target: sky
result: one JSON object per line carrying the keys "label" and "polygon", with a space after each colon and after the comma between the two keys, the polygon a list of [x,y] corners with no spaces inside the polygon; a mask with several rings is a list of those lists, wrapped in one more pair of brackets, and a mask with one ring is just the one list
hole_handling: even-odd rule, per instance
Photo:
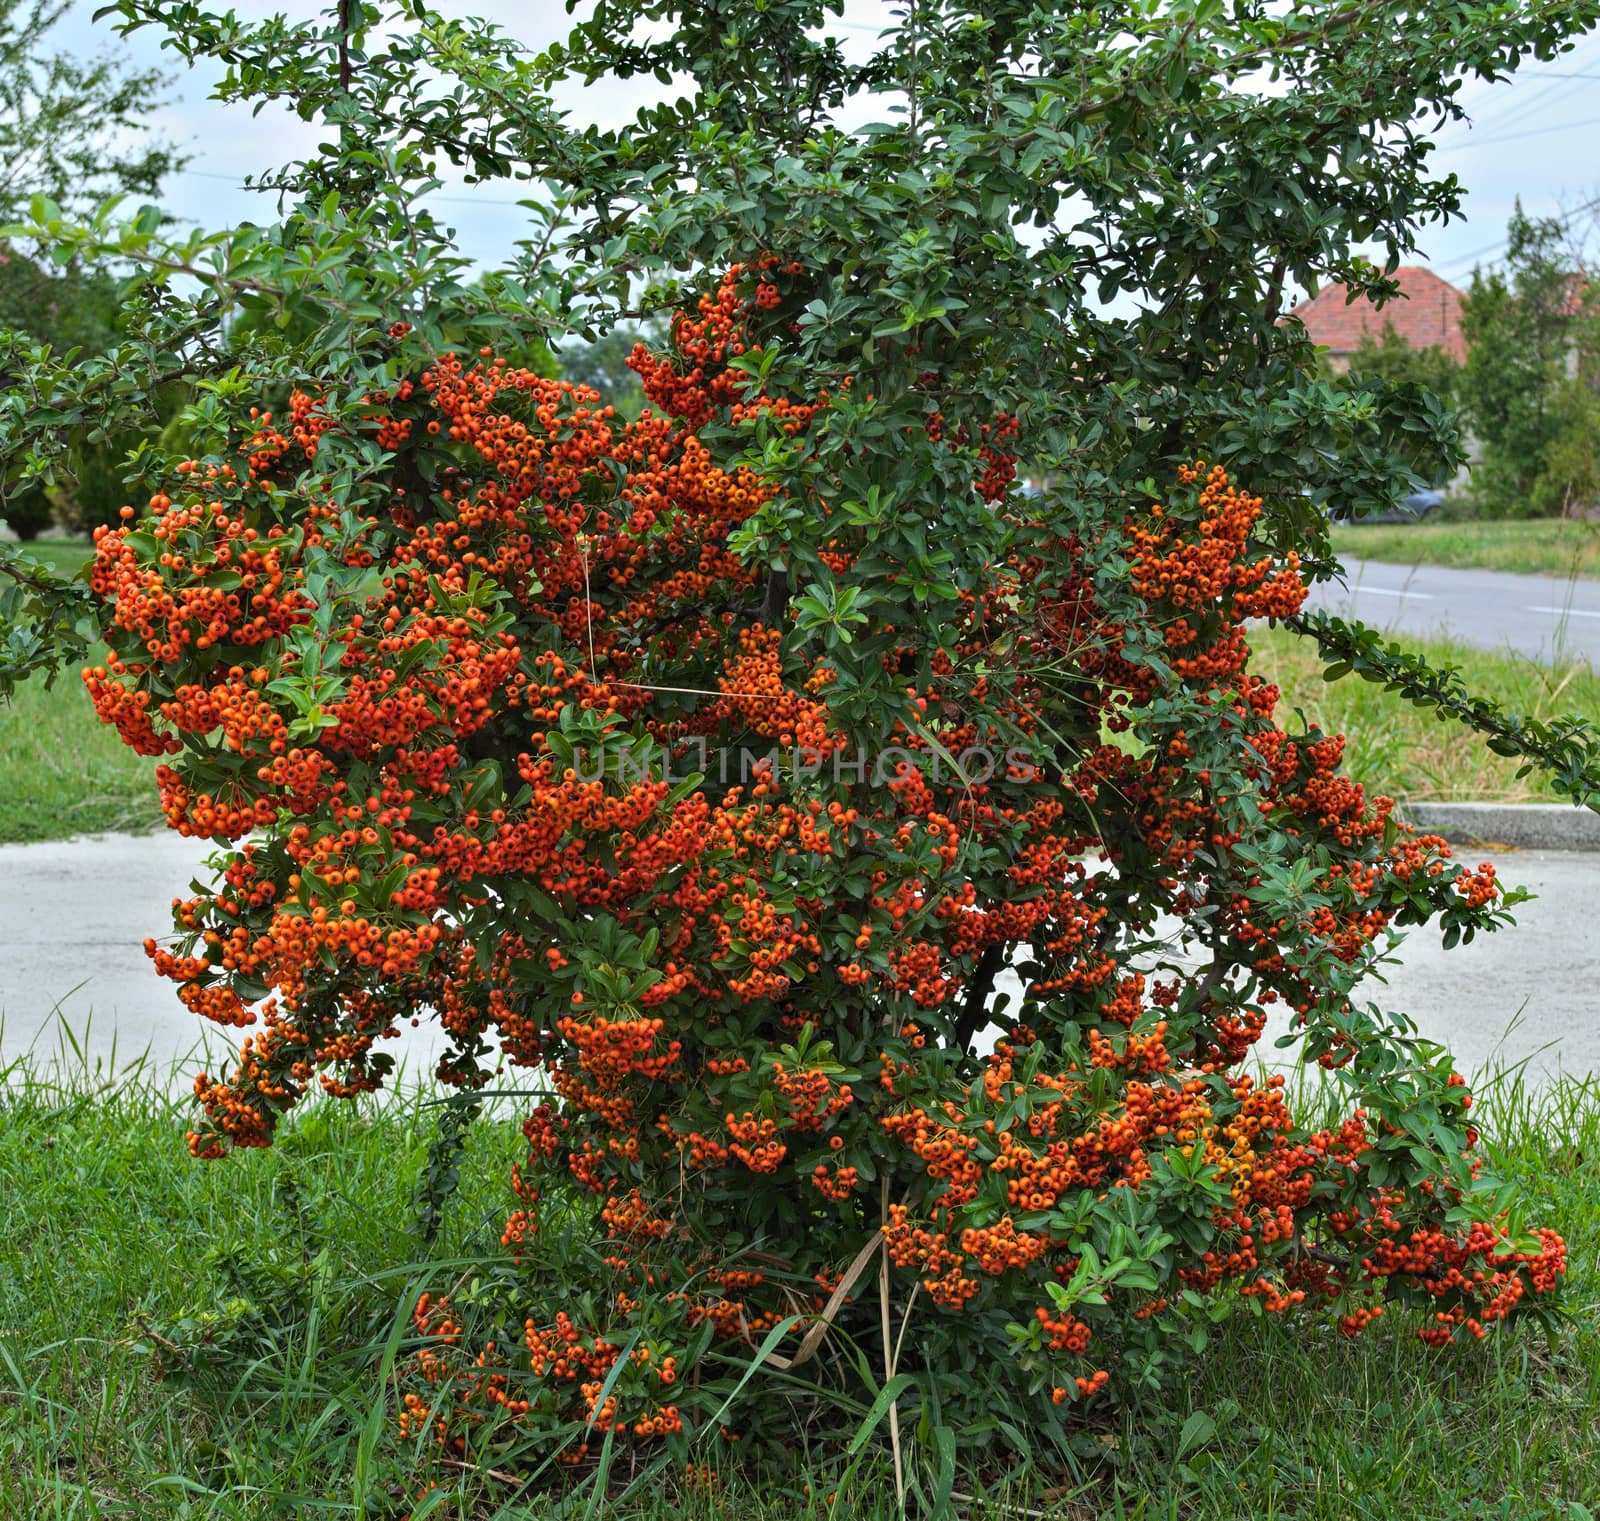
{"label": "sky", "polygon": [[[1519,195],[1530,216],[1561,216],[1600,196],[1600,31],[1581,39],[1574,50],[1547,64],[1533,61],[1511,81],[1493,85],[1473,81],[1463,90],[1471,121],[1450,126],[1437,135],[1436,166],[1456,173],[1467,190],[1463,220],[1422,230],[1422,260],[1450,282],[1466,286],[1476,265],[1492,265],[1504,252],[1506,222]],[[155,126],[192,156],[187,169],[170,181],[162,199],[165,210],[181,221],[212,229],[270,214],[271,203],[240,188],[241,178],[310,152],[326,133],[287,114],[252,117],[247,107],[225,107],[207,98],[217,71],[203,67],[192,70],[160,49],[157,29],[145,28],[126,41],[90,17],[100,0],[76,0],[52,40],[78,54],[120,50],[141,66],[159,65],[175,76],[171,103],[155,115]],[[468,256],[485,265],[498,264],[525,228],[512,186],[452,187],[436,198]],[[573,22],[559,0],[436,0],[440,10],[484,16],[535,50],[564,36]],[[618,127],[633,117],[647,88],[664,97],[669,92],[637,80],[568,87],[556,99],[579,122]],[[865,54],[889,15],[886,0],[849,0],[834,27],[850,53]],[[311,17],[320,9],[313,0],[268,4],[260,0],[233,0],[242,18],[280,11]]]}

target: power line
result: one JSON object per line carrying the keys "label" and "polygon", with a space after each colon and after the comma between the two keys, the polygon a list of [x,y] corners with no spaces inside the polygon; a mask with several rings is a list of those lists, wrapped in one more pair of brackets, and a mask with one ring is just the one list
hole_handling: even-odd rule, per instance
{"label": "power line", "polygon": [[1435,272],[1442,275],[1447,272],[1462,271],[1477,264],[1480,259],[1487,255],[1500,253],[1507,245],[1508,239],[1501,237],[1492,243],[1457,257],[1440,266],[1435,266]]}
{"label": "power line", "polygon": [[1435,150],[1440,155],[1488,147],[1552,133],[1570,131],[1600,124],[1600,116],[1572,122],[1565,122],[1503,135],[1492,135],[1485,139],[1446,145]]}
{"label": "power line", "polygon": [[1504,111],[1489,111],[1487,124],[1497,131],[1519,124],[1554,103],[1555,99],[1566,95],[1581,87],[1581,82],[1566,80],[1555,80],[1523,98],[1507,101]]}
{"label": "power line", "polygon": [[[1464,271],[1467,267],[1476,265],[1481,256],[1501,250],[1508,246],[1509,238],[1503,238],[1495,243],[1461,256],[1435,267],[1435,272],[1443,276]],[[1569,229],[1578,218],[1591,211],[1600,210],[1600,195],[1564,213],[1558,220],[1564,230]]]}
{"label": "power line", "polygon": [[[1561,82],[1600,76],[1576,70],[1547,70],[1525,71],[1519,70],[1505,78],[1489,84],[1477,99],[1486,102],[1487,123],[1498,131],[1522,121],[1550,103],[1552,95],[1570,93],[1573,85]],[[1533,94],[1507,100],[1501,87],[1523,79],[1538,81],[1549,79],[1559,82],[1538,90]],[[1569,62],[1586,64],[1596,61],[1592,55],[1594,38],[1590,38],[1571,51]],[[1476,118],[1478,114],[1473,105],[1464,106],[1469,116]]]}

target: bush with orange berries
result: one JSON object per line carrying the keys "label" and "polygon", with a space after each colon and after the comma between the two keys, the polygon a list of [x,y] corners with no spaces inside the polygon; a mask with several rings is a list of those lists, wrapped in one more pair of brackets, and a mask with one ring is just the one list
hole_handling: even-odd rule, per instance
{"label": "bush with orange berries", "polygon": [[[1339,771],[1344,740],[1301,728],[1250,661],[1249,623],[1295,614],[1306,592],[1297,562],[1258,547],[1259,501],[1218,466],[1184,467],[1161,494],[1076,505],[1016,486],[1029,436],[1015,415],[953,425],[930,400],[917,478],[840,491],[875,402],[854,379],[807,392],[774,363],[808,298],[804,264],[766,253],[732,269],[675,318],[668,351],[632,356],[651,407],[625,423],[592,392],[450,350],[337,416],[314,387],[238,421],[228,447],[149,479],[148,508],[98,535],[92,575],[111,655],[83,673],[99,714],[157,768],[170,827],[219,842],[215,885],[175,904],[175,938],[147,949],[197,1015],[246,1033],[235,1070],[197,1078],[196,1155],[260,1146],[307,1093],[368,1094],[393,1067],[384,1045],[415,1017],[437,1020],[451,1043],[438,1078],[471,1093],[510,1068],[535,1090],[499,1264],[464,1295],[440,1288],[418,1302],[400,1434],[467,1460],[542,1441],[567,1464],[625,1442],[694,1469],[711,1447],[776,1438],[866,1362],[899,1401],[976,1442],[1066,1441],[1074,1407],[1152,1378],[1223,1310],[1330,1318],[1351,1335],[1397,1304],[1429,1342],[1475,1336],[1557,1291],[1566,1262],[1559,1237],[1522,1228],[1477,1156],[1469,1093],[1443,1053],[1365,1001],[1361,984],[1398,927],[1432,921],[1457,938],[1505,921],[1493,867],[1465,868]],[[1340,1120],[1308,1125],[1268,1059],[1305,1066],[1343,1101]],[[354,498],[338,469],[356,444],[378,488]]]}

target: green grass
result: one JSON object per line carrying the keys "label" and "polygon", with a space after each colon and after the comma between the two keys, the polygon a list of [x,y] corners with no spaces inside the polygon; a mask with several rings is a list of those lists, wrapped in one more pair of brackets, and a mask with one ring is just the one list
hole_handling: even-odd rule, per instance
{"label": "green grass", "polygon": [[1339,555],[1409,565],[1426,564],[1561,576],[1600,577],[1600,523],[1555,520],[1507,521],[1429,522],[1411,525],[1341,525],[1332,529],[1333,546]]}
{"label": "green grass", "polygon": [[[146,830],[162,822],[153,780],[154,762],[129,750],[111,729],[99,723],[76,671],[63,671],[48,689],[42,676],[23,683],[10,704],[0,704],[0,843],[36,841],[107,830]],[[86,564],[92,549],[86,542],[39,541],[25,547],[29,555],[68,575]]]}
{"label": "green grass", "polygon": [[[436,1113],[418,1102],[398,1103],[374,1118],[331,1104],[307,1112],[274,1149],[239,1166],[195,1164],[182,1141],[184,1107],[151,1082],[50,1081],[16,1076],[0,1106],[0,1241],[0,1519],[46,1516],[289,1517],[319,1513],[329,1494],[349,1496],[360,1436],[376,1387],[370,1372],[410,1281],[417,1250],[408,1202]],[[204,1380],[205,1369],[174,1362],[157,1378],[161,1347],[145,1333],[197,1314],[219,1314],[218,1357],[244,1297],[255,1305],[245,1318],[260,1345],[243,1386],[219,1393]],[[468,1176],[434,1256],[433,1281],[454,1276],[451,1257],[467,1237],[480,1241],[502,1205],[514,1131],[483,1125],[472,1139]]]}
{"label": "green grass", "polygon": [[48,691],[42,677],[31,678],[18,689],[11,703],[0,707],[0,842],[34,841],[105,830],[152,829],[162,822],[153,777],[155,762],[128,749],[113,730],[99,723],[76,672],[63,672]]}
{"label": "green grass", "polygon": [[24,553],[61,573],[73,575],[86,564],[93,554],[93,544],[86,540],[35,540],[20,547]]}
{"label": "green grass", "polygon": [[[183,1110],[147,1080],[120,1085],[13,1075],[0,1112],[0,1521],[136,1516],[140,1521],[400,1517],[419,1487],[386,1435],[393,1415],[380,1378],[392,1325],[413,1291],[453,1283],[471,1254],[495,1251],[517,1137],[510,1123],[481,1123],[471,1135],[465,1178],[435,1249],[422,1261],[409,1203],[436,1113],[414,1099],[361,1110],[327,1103],[299,1114],[273,1150],[209,1164],[191,1162],[182,1144]],[[1551,1342],[1526,1325],[1453,1351],[1422,1348],[1403,1314],[1392,1314],[1355,1342],[1308,1323],[1237,1322],[1157,1404],[1117,1412],[1092,1438],[1103,1457],[1088,1471],[1013,1487],[989,1473],[990,1498],[959,1507],[961,1516],[1310,1521],[1580,1521],[1600,1491],[1600,1271],[1600,1084],[1568,1085],[1532,1095],[1511,1078],[1489,1095],[1489,1161],[1517,1184],[1531,1219],[1563,1230],[1571,1248],[1570,1319]],[[799,1493],[800,1478],[752,1490],[731,1474],[719,1495],[689,1500],[658,1484],[633,1502],[560,1512],[668,1521],[785,1521],[829,1515]],[[433,1467],[444,1494],[436,1517],[545,1517],[559,1513],[489,1478]],[[156,1338],[188,1317],[215,1315],[214,1371],[168,1352]],[[855,1483],[831,1516],[888,1521],[892,1490],[881,1467]],[[1171,1458],[1172,1433],[1186,1424],[1197,1439],[1181,1463]],[[982,1488],[984,1478],[967,1474],[956,1489]]]}
{"label": "green grass", "polygon": [[[1265,627],[1252,630],[1253,669],[1277,682],[1285,693],[1280,720],[1298,706],[1323,731],[1348,735],[1345,769],[1373,791],[1404,800],[1558,801],[1538,771],[1518,779],[1518,763],[1492,753],[1480,737],[1453,721],[1443,721],[1375,685],[1351,676],[1330,684],[1322,679],[1325,662],[1312,642],[1285,630]],[[1531,719],[1575,714],[1600,728],[1600,677],[1584,661],[1545,666],[1518,654],[1486,652],[1454,641],[1408,639],[1403,642],[1425,655],[1431,664],[1461,667],[1469,689]]]}

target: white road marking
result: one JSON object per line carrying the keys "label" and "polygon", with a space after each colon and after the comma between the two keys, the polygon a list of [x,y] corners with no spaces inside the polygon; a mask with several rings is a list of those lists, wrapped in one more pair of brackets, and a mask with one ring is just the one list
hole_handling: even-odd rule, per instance
{"label": "white road marking", "polygon": [[1349,589],[1353,595],[1374,594],[1421,600],[1433,600],[1433,595],[1409,590],[1400,590],[1359,584]]}
{"label": "white road marking", "polygon": [[1560,616],[1570,616],[1600,618],[1600,611],[1594,611],[1581,609],[1550,606],[1531,606],[1524,609],[1538,613],[1548,613]]}

